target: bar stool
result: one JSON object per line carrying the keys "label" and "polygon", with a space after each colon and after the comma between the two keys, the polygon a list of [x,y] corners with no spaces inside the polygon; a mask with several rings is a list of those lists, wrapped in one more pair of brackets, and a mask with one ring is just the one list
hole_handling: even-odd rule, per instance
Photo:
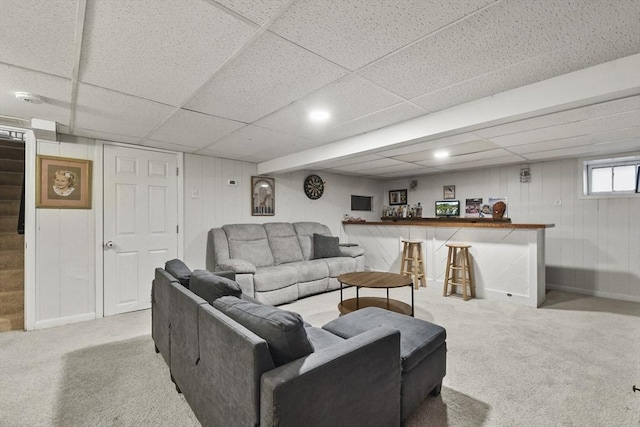
{"label": "bar stool", "polygon": [[471,263],[468,249],[472,246],[465,244],[458,244],[450,243],[445,245],[449,248],[444,285],[443,296],[448,296],[449,286],[451,286],[451,294],[456,294],[456,286],[462,286],[463,294],[463,300],[467,301],[469,298],[467,291],[467,286],[469,286],[470,296],[475,298],[475,288],[471,271]]}
{"label": "bar stool", "polygon": [[426,288],[424,263],[422,253],[422,241],[418,240],[408,240],[402,239],[403,247],[400,274],[413,276],[413,280],[415,289],[419,289],[419,285]]}

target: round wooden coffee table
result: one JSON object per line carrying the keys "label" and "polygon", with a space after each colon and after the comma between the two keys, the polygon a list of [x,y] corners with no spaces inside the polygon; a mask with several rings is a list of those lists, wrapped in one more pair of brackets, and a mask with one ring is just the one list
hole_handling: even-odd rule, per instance
{"label": "round wooden coffee table", "polygon": [[[399,274],[386,272],[369,271],[367,272],[355,272],[343,274],[337,278],[340,283],[340,292],[341,302],[337,305],[341,314],[345,314],[366,307],[377,307],[412,316],[414,315],[414,294],[413,281],[411,277]],[[389,288],[409,286],[411,289],[411,306],[403,302],[389,298]],[[386,298],[374,297],[359,297],[359,290],[361,287],[368,288],[385,288],[387,294]],[[343,300],[343,285],[356,286],[356,298]]]}

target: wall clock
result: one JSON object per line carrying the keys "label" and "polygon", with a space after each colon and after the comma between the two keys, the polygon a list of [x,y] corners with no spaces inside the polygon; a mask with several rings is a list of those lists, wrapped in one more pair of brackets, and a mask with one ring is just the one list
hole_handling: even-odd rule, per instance
{"label": "wall clock", "polygon": [[309,175],[304,182],[304,190],[307,197],[313,200],[319,199],[323,195],[324,189],[324,183],[321,177],[317,175]]}

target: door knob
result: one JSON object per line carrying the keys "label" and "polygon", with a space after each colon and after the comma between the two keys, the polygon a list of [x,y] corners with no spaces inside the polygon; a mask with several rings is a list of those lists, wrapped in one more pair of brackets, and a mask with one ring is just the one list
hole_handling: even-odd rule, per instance
{"label": "door knob", "polygon": [[115,245],[116,244],[112,241],[109,241],[105,242],[104,246],[107,248],[113,248]]}

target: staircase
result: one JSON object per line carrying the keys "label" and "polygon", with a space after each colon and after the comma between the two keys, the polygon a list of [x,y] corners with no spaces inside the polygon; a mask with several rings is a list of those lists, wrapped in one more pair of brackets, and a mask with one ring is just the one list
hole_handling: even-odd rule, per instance
{"label": "staircase", "polygon": [[0,332],[24,329],[24,236],[17,233],[17,228],[24,171],[24,143],[15,141],[0,140]]}

